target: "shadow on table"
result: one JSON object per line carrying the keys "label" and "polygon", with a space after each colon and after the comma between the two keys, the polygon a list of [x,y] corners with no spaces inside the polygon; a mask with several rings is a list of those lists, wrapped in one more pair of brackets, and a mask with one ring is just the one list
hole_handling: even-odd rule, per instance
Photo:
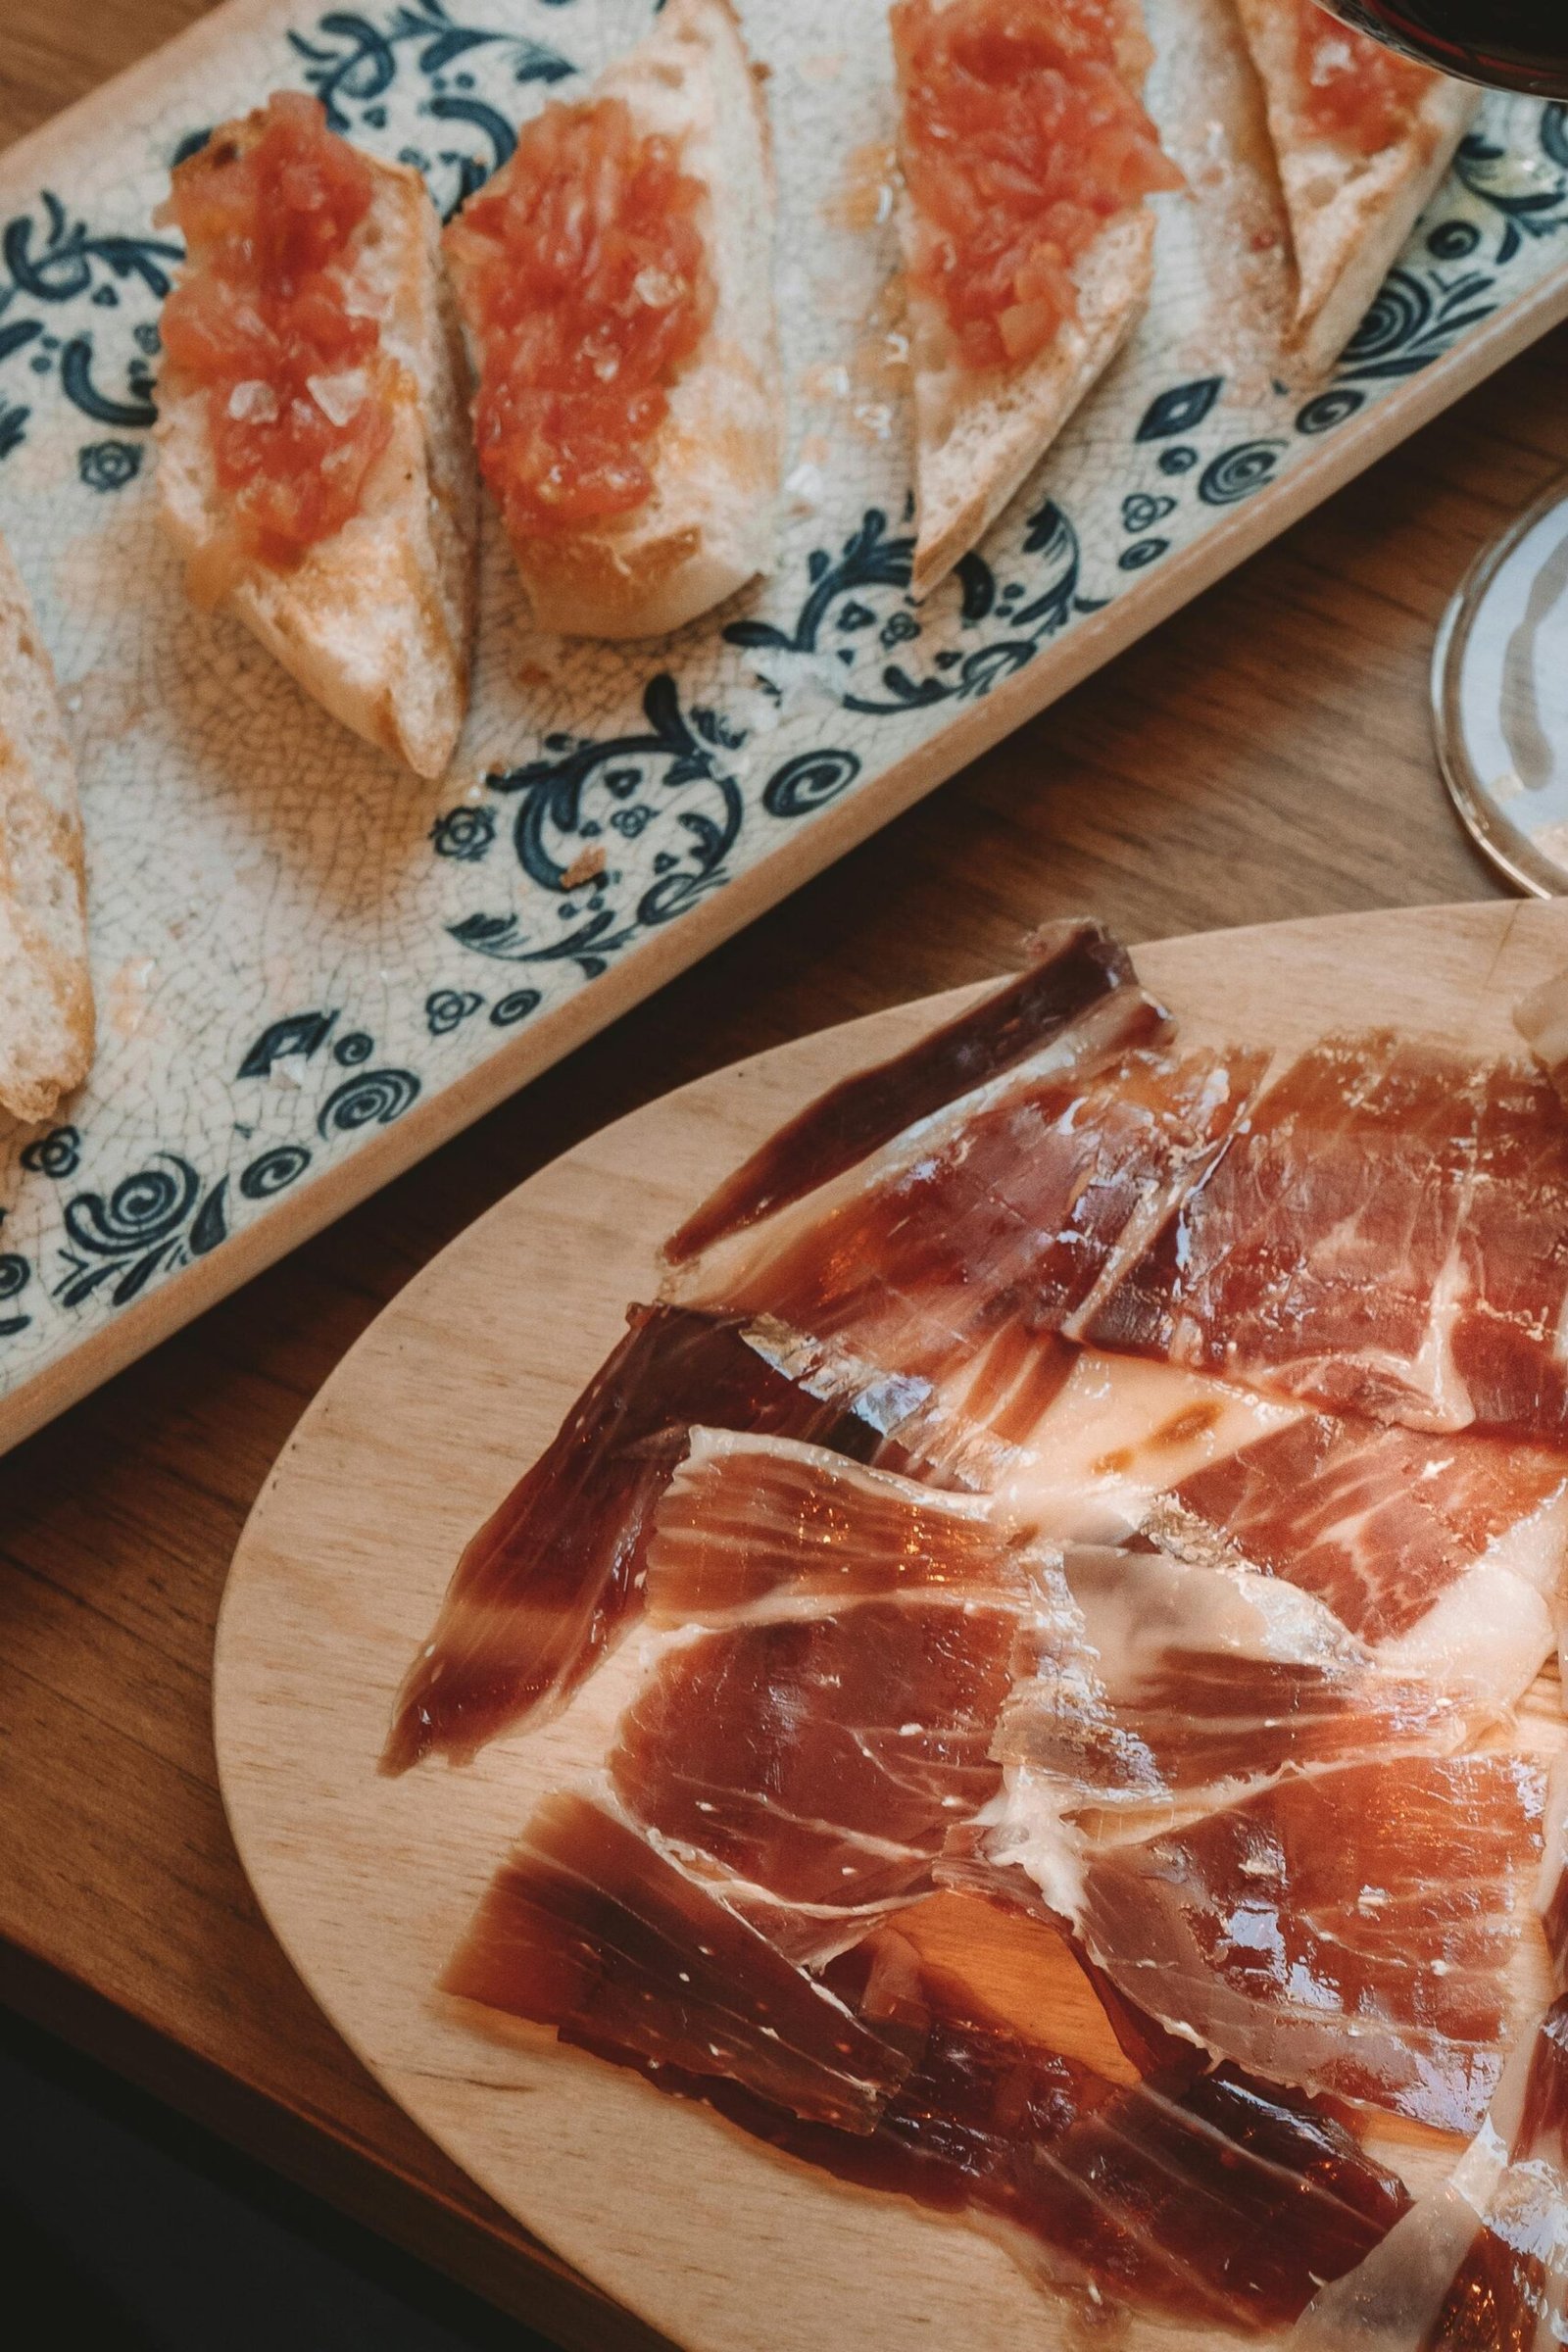
{"label": "shadow on table", "polygon": [[415,2261],[38,2033],[0,2011],[0,2267],[8,2311],[50,2315],[36,2346],[75,2343],[126,2352],[551,2352],[545,2339],[496,2313]]}

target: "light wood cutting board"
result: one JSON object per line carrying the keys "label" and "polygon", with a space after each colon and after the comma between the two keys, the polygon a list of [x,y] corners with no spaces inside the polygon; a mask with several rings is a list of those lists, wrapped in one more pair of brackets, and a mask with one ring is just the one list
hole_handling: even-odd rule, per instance
{"label": "light wood cutting board", "polygon": [[[962,2226],[832,2181],[756,2145],[710,2114],[523,2029],[503,2041],[439,2009],[429,1990],[484,1885],[540,1793],[600,1753],[631,1672],[624,1648],[556,1725],[496,1743],[464,1771],[428,1766],[392,1783],[374,1771],[396,1686],[433,1615],[461,1545],[553,1435],[566,1407],[619,1335],[626,1301],[654,1295],[657,1243],[727,1168],[825,1084],[899,1048],[978,992],[957,991],[811,1037],[703,1080],[618,1122],[533,1178],[466,1233],[405,1290],[347,1357],[297,1427],[258,1502],[236,1554],[219,1630],[215,1690],[218,1761],[236,1844],[272,1928],[324,2011],[393,2096],[505,2207],[606,2289],[695,2352],[903,2352],[923,2342],[980,2352],[1063,2343],[1054,2313],[998,2248]],[[1135,952],[1140,972],[1179,1014],[1184,1039],[1306,1041],[1328,1028],[1387,1023],[1446,1036],[1487,1054],[1518,1050],[1511,1006],[1568,956],[1568,910],[1554,905],[1488,905],[1313,920],[1166,941]],[[1563,1739],[1555,1677],[1542,1677],[1523,1727],[1529,1743],[1550,1748]],[[1446,2168],[1445,2144],[1407,2135],[1383,2150],[1417,2186]],[[1215,2342],[1213,2331],[1144,2323],[1136,2343],[1164,2352]]]}

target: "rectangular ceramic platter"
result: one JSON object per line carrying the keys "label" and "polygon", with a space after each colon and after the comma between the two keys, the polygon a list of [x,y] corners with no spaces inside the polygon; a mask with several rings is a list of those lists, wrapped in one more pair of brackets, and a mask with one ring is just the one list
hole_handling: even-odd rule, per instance
{"label": "rectangular ceramic platter", "polygon": [[159,303],[179,251],[153,217],[183,143],[285,83],[317,89],[338,126],[376,152],[416,162],[446,210],[510,149],[511,125],[584,79],[647,28],[651,0],[364,0],[363,13],[309,0],[232,0],[161,54],[0,159],[0,512],[56,659],[84,786],[100,1035],[94,1078],[55,1131],[0,1141],[0,1445],[14,1441],[492,1104],[1110,657],[1568,313],[1568,141],[1562,110],[1494,98],[1331,384],[1290,384],[1276,357],[1285,278],[1276,201],[1230,0],[1146,0],[1157,55],[1150,103],[1192,192],[1159,199],[1156,293],[1136,340],[979,555],[922,609],[907,598],[909,482],[886,171],[892,108],[884,0],[742,0],[752,50],[767,66],[780,175],[779,281],[791,430],[784,549],[776,576],[670,641],[614,650],[531,629],[495,528],[487,527],[474,710],[451,774],[423,786],[333,726],[233,622],[192,613],[154,518],[149,439]]}

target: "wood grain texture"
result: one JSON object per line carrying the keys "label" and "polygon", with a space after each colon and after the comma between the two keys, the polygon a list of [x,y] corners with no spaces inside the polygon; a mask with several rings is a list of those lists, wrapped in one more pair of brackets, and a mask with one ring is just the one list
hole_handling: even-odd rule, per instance
{"label": "wood grain texture", "polygon": [[[1430,753],[1424,688],[1432,633],[1446,598],[1480,542],[1568,466],[1568,330],[1558,332],[1090,683],[393,1187],[162,1348],[0,1465],[0,1995],[563,2340],[609,2352],[649,2338],[540,2263],[521,2232],[405,2119],[326,2025],[266,1930],[223,1827],[208,1726],[209,1665],[221,1582],[249,1506],[302,1408],[383,1303],[470,1220],[595,1128],[706,1070],[809,1030],[1007,968],[1021,931],[1050,914],[1093,908],[1132,940],[1245,921],[1501,895],[1450,816]],[[17,136],[204,12],[190,0],[7,0],[0,43],[0,137]]]}
{"label": "wood grain texture", "polygon": [[[900,1048],[964,1001],[961,992],[822,1033],[706,1078],[596,1134],[503,1201],[410,1284],[356,1348],[304,1416],[262,1494],[235,1556],[218,1633],[216,1709],[222,1788],[241,1855],[282,1944],[337,2027],[405,2107],[523,2224],[693,2352],[807,2352],[833,2340],[893,2352],[920,2334],[989,2352],[1024,2340],[1064,2345],[1068,2334],[999,2247],[948,2220],[831,2182],[630,2076],[526,2032],[498,2038],[430,1992],[493,1872],[541,1795],[601,1763],[638,1674],[638,1643],[627,1642],[556,1723],[497,1741],[462,1772],[428,1766],[390,1783],[375,1768],[398,1683],[433,1617],[458,1550],[543,1447],[619,1332],[626,1300],[655,1295],[659,1242],[724,1173],[822,1088]],[[1184,1042],[1268,1043],[1293,1052],[1327,1030],[1369,1024],[1431,1032],[1483,1055],[1517,1051],[1511,1008],[1568,954],[1568,909],[1538,905],[1408,911],[1202,935],[1140,951],[1139,973],[1174,1010]],[[1404,2134],[1386,2153],[1419,2189],[1441,2176],[1449,2158]],[[1553,1665],[1528,1726],[1529,1742],[1554,1751],[1565,1738]],[[1148,2321],[1132,2339],[1150,2352],[1198,2352],[1212,2330]],[[1542,1947],[1539,1998],[1551,1991]]]}

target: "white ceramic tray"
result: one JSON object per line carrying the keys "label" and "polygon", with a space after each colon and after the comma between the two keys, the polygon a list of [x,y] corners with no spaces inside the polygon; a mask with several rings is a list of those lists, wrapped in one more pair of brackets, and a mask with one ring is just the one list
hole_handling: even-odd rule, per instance
{"label": "white ceramic tray", "polygon": [[509,150],[512,124],[637,37],[651,0],[231,0],[174,44],[0,159],[0,510],[59,665],[85,791],[101,1028],[95,1076],[55,1131],[0,1141],[0,1444],[9,1444],[475,1116],[1085,675],[1568,313],[1568,134],[1563,110],[1495,99],[1330,385],[1291,387],[1274,360],[1283,270],[1251,90],[1228,0],[1148,0],[1158,56],[1150,100],[1193,193],[1160,199],[1156,298],[1135,342],[1007,517],[925,609],[908,600],[908,480],[884,185],[891,104],[882,0],[742,0],[753,50],[768,65],[781,172],[780,282],[792,421],[787,540],[777,576],[670,641],[624,649],[566,644],[528,629],[494,531],[488,533],[475,709],[451,775],[424,787],[334,728],[234,624],[188,612],[148,493],[158,306],[178,252],[151,218],[183,143],[285,82],[317,89],[339,126],[380,153],[416,160],[448,208]]}

